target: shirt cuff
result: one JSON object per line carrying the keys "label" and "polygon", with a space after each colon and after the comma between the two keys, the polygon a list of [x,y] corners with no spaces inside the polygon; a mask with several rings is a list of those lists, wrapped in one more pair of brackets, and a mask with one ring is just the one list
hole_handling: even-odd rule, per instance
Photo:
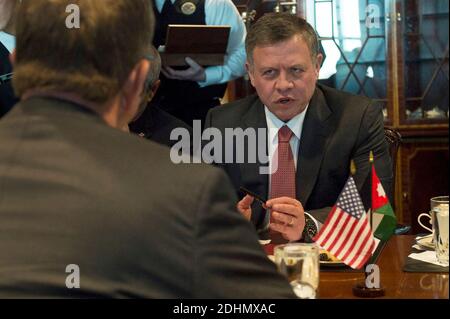
{"label": "shirt cuff", "polygon": [[200,87],[204,87],[209,86],[215,84],[219,84],[221,79],[221,71],[219,66],[207,67],[205,70],[205,81],[197,82]]}

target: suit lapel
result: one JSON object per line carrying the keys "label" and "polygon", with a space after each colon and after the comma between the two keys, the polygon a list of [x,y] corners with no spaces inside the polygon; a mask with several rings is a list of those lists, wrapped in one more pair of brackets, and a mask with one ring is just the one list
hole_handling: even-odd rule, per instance
{"label": "suit lapel", "polygon": [[[268,185],[269,175],[260,173],[260,167],[268,166],[268,163],[264,164],[259,163],[257,157],[257,163],[248,163],[247,158],[243,163],[239,164],[242,185],[244,185],[252,191],[267,199],[268,197]],[[257,141],[263,138],[267,141],[267,124],[263,105],[259,99],[256,99],[249,109],[249,111],[242,117],[241,126],[244,130],[248,128],[257,129]],[[259,204],[255,200],[255,205],[253,205],[253,212],[251,217],[252,221],[255,225],[262,225],[265,215]],[[264,136],[259,136],[258,128],[264,128],[263,132]],[[267,143],[265,143],[265,154],[267,155],[268,152],[267,147]],[[249,145],[245,145],[245,149],[249,150]]]}
{"label": "suit lapel", "polygon": [[328,125],[328,121],[332,113],[327,104],[323,94],[320,88],[316,87],[316,91],[312,98],[305,117],[298,154],[296,177],[296,192],[297,198],[305,206],[314,187],[326,148],[327,138],[333,129],[332,125]]}
{"label": "suit lapel", "polygon": [[[256,192],[265,198],[268,198],[268,174],[260,174],[260,167],[265,164],[258,163],[258,155],[257,158],[257,163],[248,163],[247,159],[239,165],[243,184],[249,187],[252,191]],[[267,139],[267,125],[265,116],[264,107],[260,100],[257,98],[242,119],[242,127],[244,130],[248,128],[256,129],[257,137],[257,141],[263,138]],[[257,128],[264,128],[264,136],[260,136]],[[265,152],[267,156],[267,143],[265,143]],[[245,149],[249,149],[249,145],[246,145]]]}

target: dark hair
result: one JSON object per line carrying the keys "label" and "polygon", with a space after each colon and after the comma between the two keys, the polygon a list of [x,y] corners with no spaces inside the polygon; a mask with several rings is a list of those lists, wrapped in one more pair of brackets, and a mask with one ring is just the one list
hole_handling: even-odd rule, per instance
{"label": "dark hair", "polygon": [[319,53],[319,46],[316,32],[310,24],[305,20],[292,14],[284,12],[285,13],[270,13],[266,14],[256,21],[256,22],[250,29],[246,39],[246,49],[247,59],[251,65],[253,62],[253,52],[256,46],[264,46],[276,44],[288,40],[296,35],[301,35],[310,50],[312,60],[315,61],[317,56]]}
{"label": "dark hair", "polygon": [[[87,100],[98,103],[104,103],[118,92],[133,68],[148,52],[154,32],[154,18],[150,0],[103,0],[99,1],[85,0],[52,0],[25,0],[19,8],[16,27],[17,37],[15,72],[13,82],[16,94],[20,96],[30,89],[47,89],[74,93]],[[69,4],[80,9],[80,27],[71,29],[65,24],[70,15],[66,11]]]}

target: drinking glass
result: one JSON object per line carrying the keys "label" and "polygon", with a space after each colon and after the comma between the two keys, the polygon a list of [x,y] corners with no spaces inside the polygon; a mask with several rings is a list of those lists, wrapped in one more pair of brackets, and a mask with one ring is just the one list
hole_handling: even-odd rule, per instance
{"label": "drinking glass", "polygon": [[287,277],[295,293],[299,298],[306,299],[316,299],[317,291],[319,284],[319,247],[314,243],[288,243],[290,244],[278,245],[274,249],[275,262],[280,273]]}

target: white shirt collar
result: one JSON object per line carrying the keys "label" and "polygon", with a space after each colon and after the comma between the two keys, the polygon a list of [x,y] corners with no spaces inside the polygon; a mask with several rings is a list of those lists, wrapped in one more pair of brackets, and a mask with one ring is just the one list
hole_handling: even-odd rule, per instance
{"label": "white shirt collar", "polygon": [[[156,7],[159,12],[161,12],[163,7],[166,0],[156,0],[155,3]],[[172,4],[177,0],[170,0],[172,3]]]}
{"label": "white shirt collar", "polygon": [[285,125],[289,127],[298,140],[300,140],[302,134],[302,130],[303,124],[305,117],[309,104],[308,104],[303,112],[297,115],[290,120],[286,123],[281,120],[274,114],[265,106],[265,110],[266,120],[269,131],[274,130],[275,134],[276,135],[272,136],[270,141],[273,142],[275,137],[276,137],[279,129]]}

